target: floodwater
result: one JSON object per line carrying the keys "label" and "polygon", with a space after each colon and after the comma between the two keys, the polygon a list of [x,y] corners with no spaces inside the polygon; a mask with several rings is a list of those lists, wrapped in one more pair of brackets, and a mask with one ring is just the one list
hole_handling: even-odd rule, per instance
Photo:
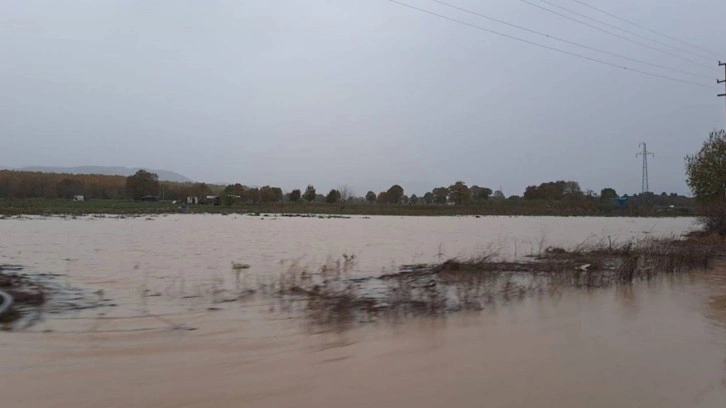
{"label": "floodwater", "polygon": [[[271,296],[253,295],[237,301],[233,293],[273,280],[290,267],[318,268],[355,254],[354,274],[373,275],[393,271],[400,265],[487,254],[509,259],[536,253],[548,247],[678,235],[693,228],[693,219],[567,218],[541,217],[359,217],[336,219],[203,215],[172,215],[147,218],[33,218],[0,220],[0,263],[24,264],[27,273],[58,273],[57,285],[84,289],[90,298],[97,296],[107,306],[45,315],[33,325],[13,332],[0,332],[0,407],[402,407],[720,407],[726,406],[726,266],[687,277],[598,290],[564,290],[552,296],[532,297],[486,308],[481,312],[359,325],[343,329],[309,326],[300,315],[285,308]],[[232,261],[251,265],[238,273],[231,268]]]}

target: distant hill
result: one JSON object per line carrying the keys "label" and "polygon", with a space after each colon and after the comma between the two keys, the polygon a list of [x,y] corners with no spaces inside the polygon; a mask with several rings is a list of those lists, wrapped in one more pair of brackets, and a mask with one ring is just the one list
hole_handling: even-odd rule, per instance
{"label": "distant hill", "polygon": [[[87,174],[113,175],[126,176],[135,174],[140,168],[117,167],[99,166],[60,167],[29,166],[15,170],[52,173]],[[156,173],[161,181],[184,182],[192,182],[192,180],[180,174],[170,171],[165,170],[143,169],[150,172]]]}

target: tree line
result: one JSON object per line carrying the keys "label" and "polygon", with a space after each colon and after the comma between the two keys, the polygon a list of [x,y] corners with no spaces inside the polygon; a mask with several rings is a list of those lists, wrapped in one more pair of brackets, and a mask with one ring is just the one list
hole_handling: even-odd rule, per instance
{"label": "tree line", "polygon": [[147,194],[173,200],[191,196],[203,196],[219,193],[220,187],[203,183],[185,183],[158,181],[158,175],[141,170],[131,177],[102,175],[51,173],[8,170],[0,170],[0,197],[12,199],[40,198],[55,199],[70,199],[78,195],[93,199],[139,199]]}
{"label": "tree line", "polygon": [[[416,194],[407,195],[403,187],[396,183],[386,190],[378,192],[370,191],[359,197],[345,184],[324,192],[318,192],[312,184],[303,189],[295,189],[285,194],[281,188],[273,186],[251,187],[238,183],[225,186],[202,183],[183,183],[159,181],[156,174],[141,170],[129,177],[117,176],[49,173],[3,170],[0,173],[0,197],[20,199],[28,198],[69,199],[79,194],[91,199],[141,199],[148,196],[168,200],[184,200],[190,196],[204,198],[211,195],[219,198],[218,203],[224,205],[290,202],[299,202],[339,204],[424,205],[481,205],[495,201],[518,202],[548,202],[553,205],[592,209],[604,206],[614,206],[618,194],[613,188],[603,188],[599,193],[589,190],[583,191],[578,182],[560,180],[528,186],[521,196],[515,195],[506,197],[502,191],[476,185],[469,186],[463,181],[457,181],[449,186],[439,186],[420,196]],[[631,196],[630,201],[633,205],[648,203],[655,205],[683,205],[687,199],[681,196],[663,193],[659,195],[648,194]],[[709,190],[723,195],[723,184]]]}

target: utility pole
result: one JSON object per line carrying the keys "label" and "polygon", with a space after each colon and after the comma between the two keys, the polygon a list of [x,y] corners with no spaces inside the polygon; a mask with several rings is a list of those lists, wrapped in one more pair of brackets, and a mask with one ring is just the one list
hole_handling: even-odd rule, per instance
{"label": "utility pole", "polygon": [[[719,61],[719,66],[723,66],[724,68],[724,80],[718,80],[717,78],[717,84],[719,84],[724,83],[725,93],[716,95],[719,97],[726,97],[726,63]],[[725,119],[726,121],[726,116]]]}
{"label": "utility pole", "polygon": [[648,165],[647,161],[648,155],[654,157],[653,153],[647,151],[646,143],[644,142],[639,144],[639,147],[642,146],[642,152],[638,152],[635,157],[642,156],[643,158],[642,172],[641,193],[643,194],[649,191],[648,170]]}

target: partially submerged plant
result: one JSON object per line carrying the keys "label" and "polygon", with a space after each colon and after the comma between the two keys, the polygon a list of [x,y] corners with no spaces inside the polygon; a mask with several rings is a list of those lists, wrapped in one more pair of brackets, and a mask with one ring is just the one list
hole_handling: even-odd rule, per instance
{"label": "partially submerged plant", "polygon": [[252,267],[248,264],[232,261],[231,260],[231,265],[232,269],[237,270],[248,269]]}
{"label": "partially submerged plant", "polygon": [[521,261],[500,261],[490,255],[465,260],[451,259],[438,264],[401,265],[395,273],[385,273],[376,277],[351,277],[349,273],[351,256],[344,256],[342,260],[328,261],[314,273],[294,262],[281,274],[276,295],[285,301],[302,302],[305,315],[314,323],[324,325],[338,325],[375,320],[380,316],[396,319],[408,316],[437,316],[464,310],[480,310],[493,303],[522,299],[530,295],[559,292],[564,287],[595,289],[650,280],[662,277],[683,274],[699,268],[707,269],[716,253],[714,244],[705,240],[649,239],[618,244],[611,241],[592,244],[583,243],[572,250],[553,247],[545,248],[540,254]]}

